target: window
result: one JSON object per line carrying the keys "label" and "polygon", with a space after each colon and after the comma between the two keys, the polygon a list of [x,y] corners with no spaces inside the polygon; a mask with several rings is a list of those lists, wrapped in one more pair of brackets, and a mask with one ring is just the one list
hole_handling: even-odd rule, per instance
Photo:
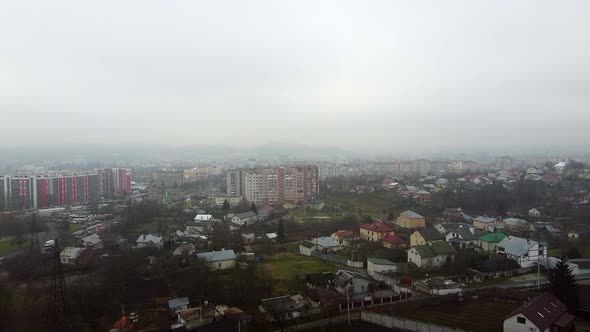
{"label": "window", "polygon": [[526,324],[526,318],[524,317],[517,317],[517,323],[522,324]]}
{"label": "window", "polygon": [[222,264],[223,263],[218,263],[218,268],[221,268]]}

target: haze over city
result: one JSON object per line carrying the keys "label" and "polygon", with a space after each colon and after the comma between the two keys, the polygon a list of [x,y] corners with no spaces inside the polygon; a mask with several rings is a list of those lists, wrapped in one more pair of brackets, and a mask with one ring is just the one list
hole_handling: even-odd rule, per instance
{"label": "haze over city", "polygon": [[578,146],[590,140],[588,129],[590,96],[589,85],[589,2],[509,1],[398,2],[300,1],[290,3],[273,1],[219,1],[213,2],[104,1],[82,5],[66,1],[37,2],[15,1],[2,4],[0,11],[0,114],[8,124],[0,132],[0,146],[43,144],[65,144],[76,143],[192,145],[197,144],[254,147],[271,141],[334,147],[354,152],[386,153],[412,150],[511,149],[515,147],[542,149]]}

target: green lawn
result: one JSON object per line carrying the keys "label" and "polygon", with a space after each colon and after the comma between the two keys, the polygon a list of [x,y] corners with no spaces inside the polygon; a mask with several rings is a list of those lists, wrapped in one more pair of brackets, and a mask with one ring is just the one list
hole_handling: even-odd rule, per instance
{"label": "green lawn", "polygon": [[22,244],[20,248],[19,247],[15,242],[14,244],[11,238],[4,238],[0,240],[0,256],[16,251],[22,248],[27,248],[28,245],[29,247],[30,240],[25,240]]}
{"label": "green lawn", "polygon": [[315,258],[304,256],[297,256],[293,254],[281,254],[279,255],[269,256],[265,257],[263,262],[259,266],[261,272],[266,274],[272,280],[273,286],[273,291],[276,296],[289,294],[293,291],[302,290],[305,286],[304,278],[308,273],[329,272],[335,272],[338,268],[334,265]]}
{"label": "green lawn", "polygon": [[82,226],[81,224],[74,224],[70,223],[68,226],[68,232],[71,233],[81,230]]}
{"label": "green lawn", "polygon": [[387,218],[387,209],[393,205],[395,197],[394,194],[390,192],[380,192],[366,193],[360,194],[343,192],[341,193],[333,193],[327,194],[322,198],[326,204],[332,204],[341,205],[347,212],[354,213],[358,211],[359,215],[369,215],[376,218],[381,217],[383,212],[383,218]]}

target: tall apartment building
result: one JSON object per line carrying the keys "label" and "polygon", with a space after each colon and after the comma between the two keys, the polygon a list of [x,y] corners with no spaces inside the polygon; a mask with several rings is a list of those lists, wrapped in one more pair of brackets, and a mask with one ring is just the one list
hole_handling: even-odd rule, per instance
{"label": "tall apartment building", "polygon": [[155,186],[162,186],[168,188],[178,187],[184,184],[184,175],[183,170],[159,170],[154,172],[152,176],[152,180]]}
{"label": "tall apartment building", "polygon": [[98,192],[101,194],[124,193],[131,192],[131,170],[126,168],[107,168],[103,169],[97,169],[98,183]]}
{"label": "tall apartment building", "polygon": [[82,203],[96,200],[98,196],[98,174],[77,174],[75,175],[20,175],[16,176],[8,175],[0,176],[0,210],[11,210],[41,208],[63,205]]}
{"label": "tall apartment building", "polygon": [[311,202],[319,196],[319,171],[317,166],[313,165],[268,168],[246,169],[229,170],[227,174],[227,196],[241,196],[248,201],[258,204],[262,204],[281,205],[287,202],[298,204]]}

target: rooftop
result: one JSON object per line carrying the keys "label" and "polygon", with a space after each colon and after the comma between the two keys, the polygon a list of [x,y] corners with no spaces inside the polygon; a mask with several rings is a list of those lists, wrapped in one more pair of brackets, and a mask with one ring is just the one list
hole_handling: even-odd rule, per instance
{"label": "rooftop", "polygon": [[522,314],[531,321],[542,331],[546,330],[552,325],[563,315],[567,313],[567,306],[550,293],[548,292],[536,297],[529,302],[521,306],[508,315],[508,318],[517,314]]}
{"label": "rooftop", "polygon": [[393,227],[382,222],[375,222],[377,223],[363,224],[359,227],[362,229],[369,230],[375,232],[390,232],[395,231]]}
{"label": "rooftop", "polygon": [[419,214],[409,210],[402,212],[401,215],[405,216],[412,219],[421,218],[425,218]]}
{"label": "rooftop", "polygon": [[418,232],[426,241],[439,240],[444,240],[444,237],[436,228],[432,227],[428,227],[426,228],[420,229],[415,232]]}
{"label": "rooftop", "polygon": [[232,260],[236,258],[235,252],[232,250],[222,250],[218,251],[215,251],[200,253],[197,254],[197,258],[207,260],[205,261],[211,262],[224,261],[228,260]]}
{"label": "rooftop", "polygon": [[384,242],[394,245],[406,244],[406,241],[398,236],[392,234],[388,234],[381,238],[382,243],[383,242]]}
{"label": "rooftop", "polygon": [[395,263],[391,261],[386,259],[374,258],[368,258],[367,261],[369,261],[374,264],[381,265],[395,265]]}
{"label": "rooftop", "polygon": [[503,240],[506,236],[504,233],[488,233],[479,237],[479,240],[486,242],[499,242]]}
{"label": "rooftop", "polygon": [[418,253],[422,258],[430,258],[438,256],[448,255],[455,254],[456,252],[455,248],[450,244],[446,242],[442,242],[438,241],[439,242],[430,242],[424,245],[415,246],[413,247]]}

